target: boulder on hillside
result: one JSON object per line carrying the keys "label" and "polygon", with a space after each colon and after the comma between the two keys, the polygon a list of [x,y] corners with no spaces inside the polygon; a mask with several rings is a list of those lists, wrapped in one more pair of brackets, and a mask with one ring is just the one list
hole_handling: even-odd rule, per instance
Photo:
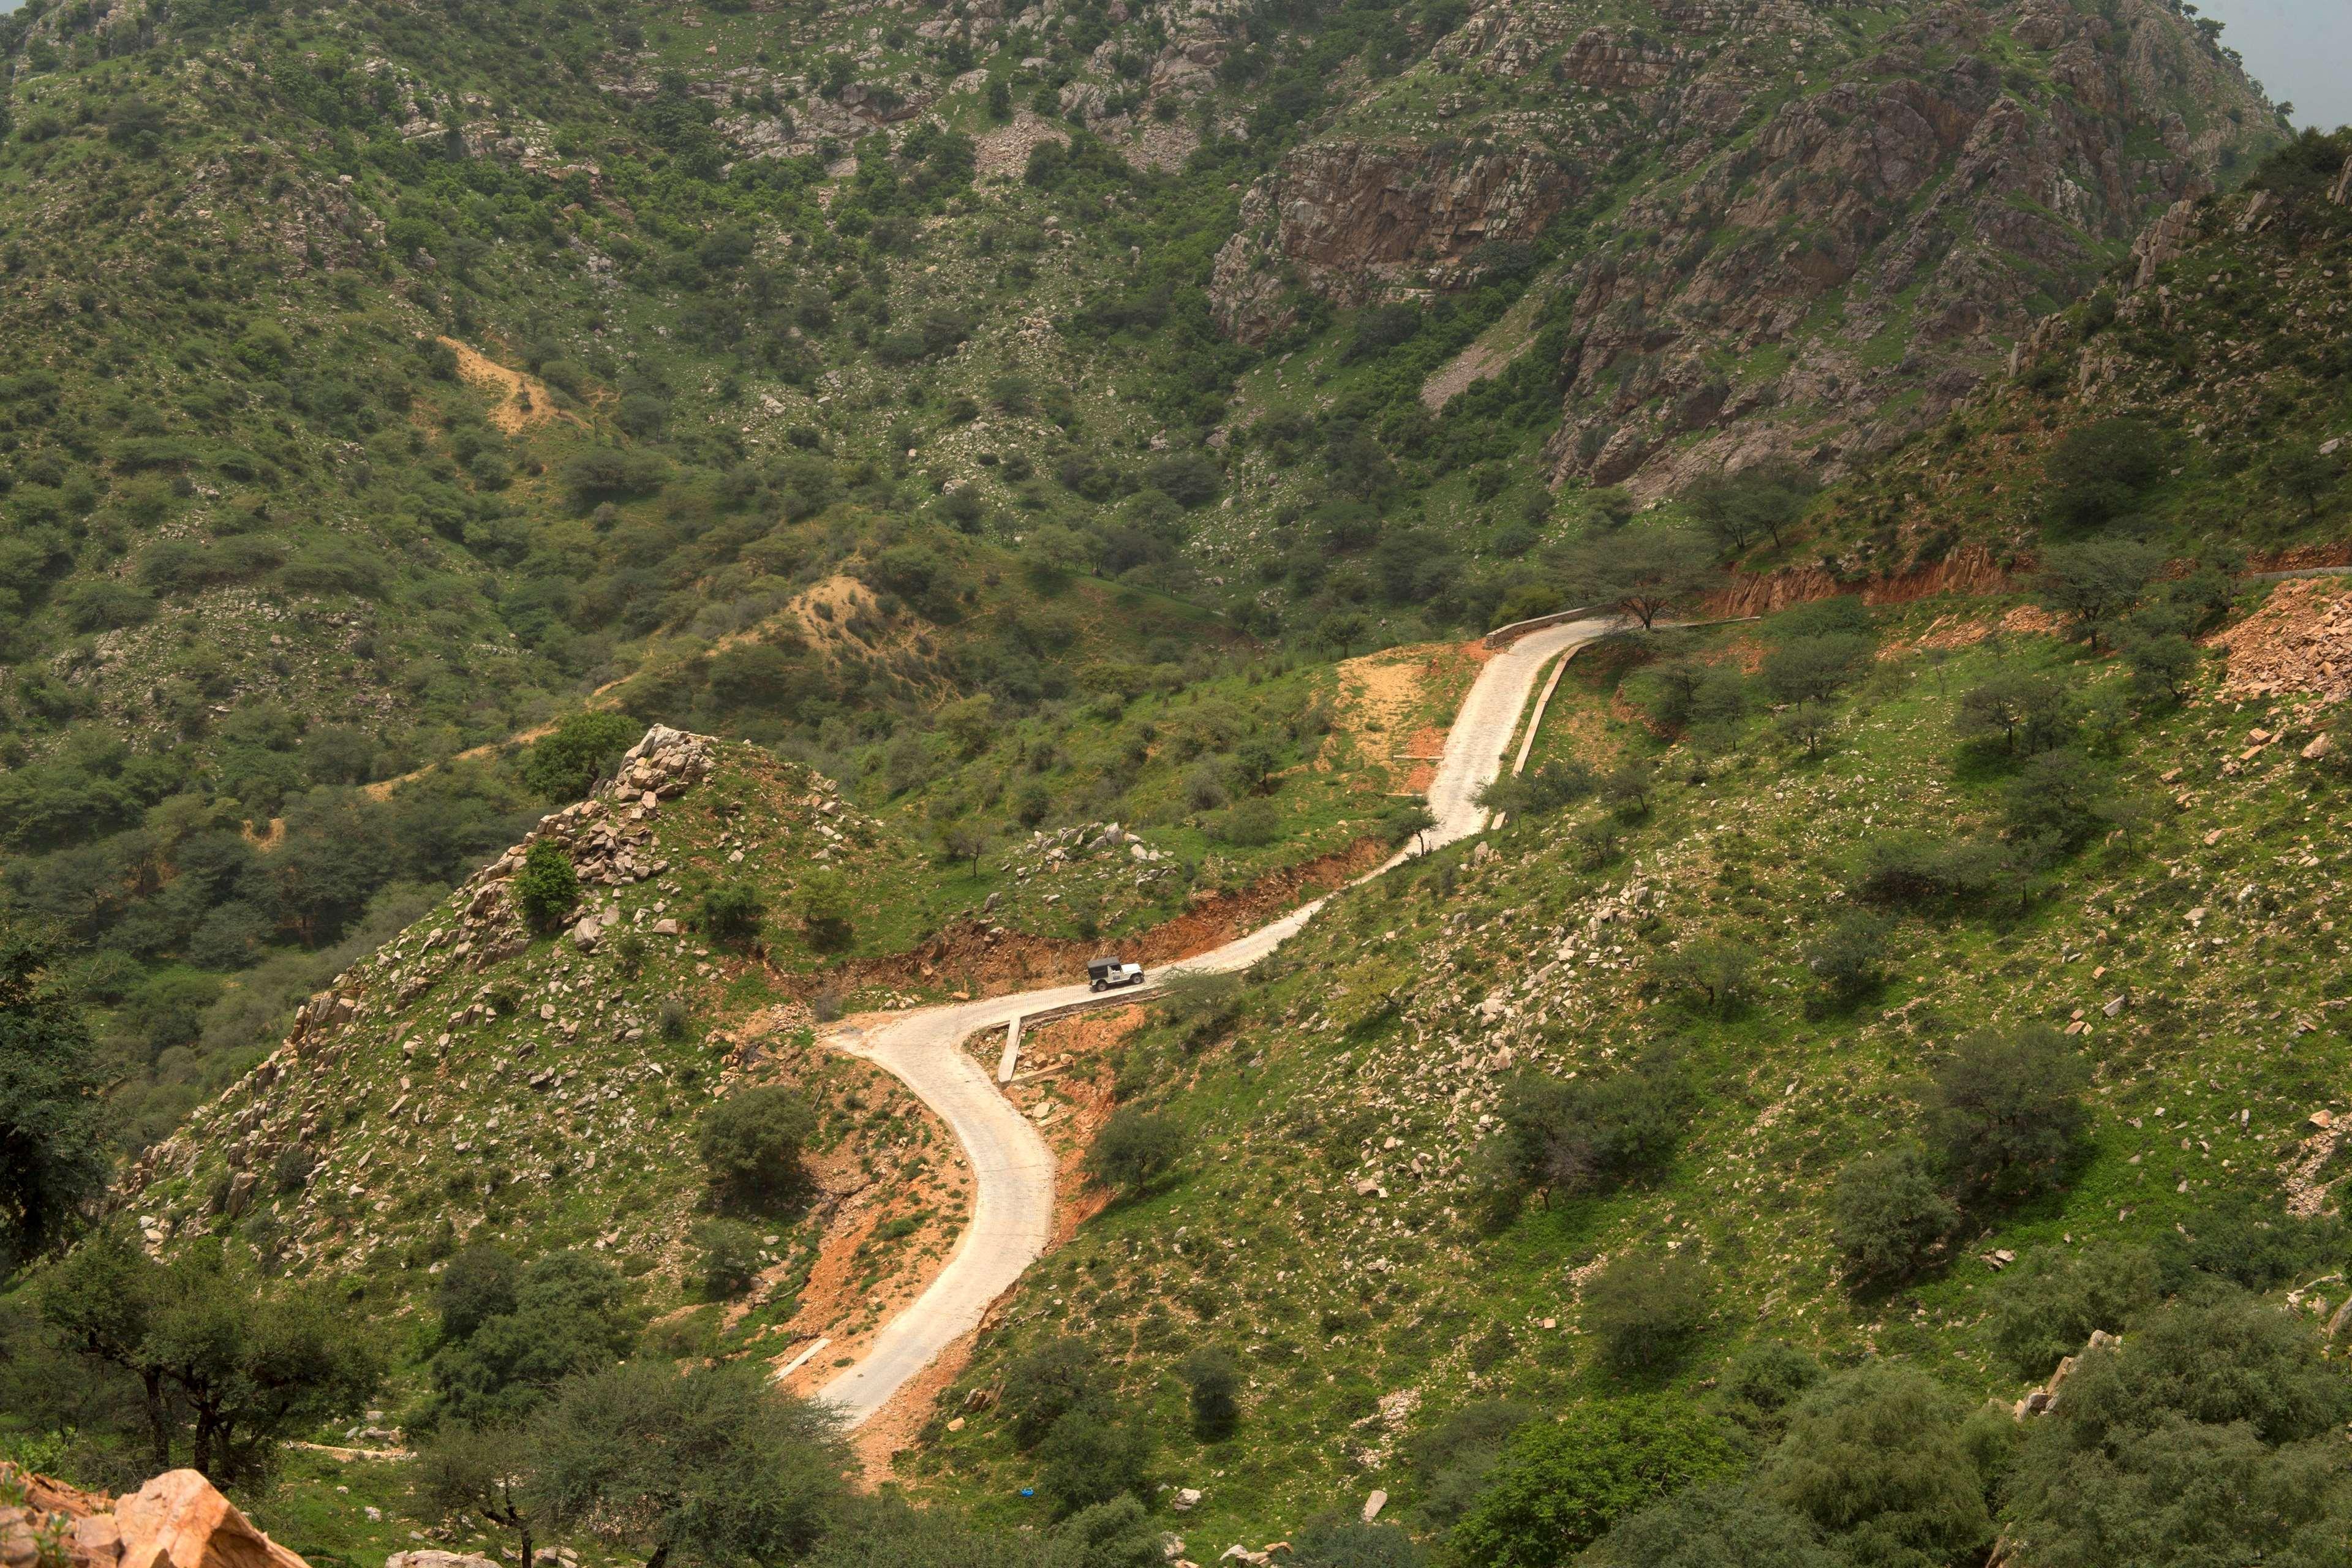
{"label": "boulder on hillside", "polygon": [[138,1492],[111,1500],[102,1493],[87,1493],[0,1461],[0,1484],[22,1489],[27,1500],[23,1507],[0,1508],[0,1562],[35,1561],[42,1539],[66,1539],[70,1568],[309,1568],[304,1559],[270,1541],[195,1469],[173,1470],[149,1480]]}

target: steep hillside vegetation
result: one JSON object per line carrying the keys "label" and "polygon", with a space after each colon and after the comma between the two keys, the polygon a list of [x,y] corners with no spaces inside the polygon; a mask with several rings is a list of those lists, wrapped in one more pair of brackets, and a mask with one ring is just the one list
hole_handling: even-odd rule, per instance
{"label": "steep hillside vegetation", "polygon": [[2009,553],[2036,539],[2065,544],[2094,537],[2144,538],[2181,557],[2225,550],[2287,563],[2341,560],[2347,437],[2352,438],[2352,313],[2342,283],[2352,252],[2352,137],[2309,135],[2265,162],[2239,195],[2177,205],[2147,229],[2098,289],[2076,308],[2047,319],[2017,348],[2010,372],[1939,428],[1835,497],[1821,516],[1822,535],[1758,557],[1759,563],[1816,555],[1832,574],[1895,573],[1932,563],[1967,542]]}
{"label": "steep hillside vegetation", "polygon": [[[1874,620],[1845,599],[1738,630],[1604,645],[1571,664],[1511,825],[1340,899],[1301,940],[1213,1005],[1184,1000],[1095,1059],[1122,1106],[1171,1121],[1181,1158],[1143,1194],[1118,1201],[1031,1276],[914,1460],[938,1491],[993,1510],[1016,1484],[1078,1485],[1034,1411],[1045,1379],[1160,1444],[1150,1475],[1204,1492],[1186,1536],[1256,1543],[1381,1488],[1416,1530],[1460,1528],[1513,1426],[1578,1402],[1622,1396],[1725,1400],[1770,1365],[1889,1361],[1927,1372],[1963,1396],[2015,1400],[2095,1327],[2122,1331],[2165,1289],[2220,1275],[2324,1314],[2342,1260],[2332,1195],[2346,1035],[2334,971],[2342,852],[2321,826],[2343,806],[2335,699],[2339,618],[2283,603],[2252,615],[2173,696],[2054,637],[2032,607],[1938,600]],[[2021,1256],[2036,1272],[2147,1257],[2147,1282],[2023,1342],[2004,1268]],[[1207,1355],[1230,1357],[1238,1415],[1203,1425],[1186,1390]],[[2293,605],[2343,598],[2331,584],[2288,584]]]}

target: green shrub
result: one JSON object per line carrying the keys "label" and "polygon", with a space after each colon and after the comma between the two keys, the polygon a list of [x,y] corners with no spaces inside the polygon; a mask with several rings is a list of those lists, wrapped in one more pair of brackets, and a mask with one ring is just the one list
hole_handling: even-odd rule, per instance
{"label": "green shrub", "polygon": [[1925,1153],[1915,1146],[1906,1145],[1858,1158],[1841,1172],[1829,1200],[1832,1238],[1852,1273],[1864,1280],[1902,1280],[1916,1273],[1958,1222],[1958,1210],[1942,1192]]}
{"label": "green shrub", "polygon": [[542,799],[553,804],[583,799],[597,779],[611,775],[621,757],[640,736],[643,728],[621,712],[599,710],[574,714],[532,745],[523,758],[520,770],[525,784]]}
{"label": "green shrub", "polygon": [[2215,1563],[2309,1564],[2340,1562],[2352,1516],[2352,1465],[2340,1429],[2352,1406],[2352,1381],[2326,1359],[2314,1324],[2255,1298],[2225,1290],[2167,1305],[2141,1321],[2123,1343],[2085,1352],[2053,1408],[2033,1425],[2009,1480],[2011,1529],[2033,1540],[2036,1562],[2060,1568],[2095,1568],[2119,1563],[2169,1568]]}
{"label": "green shrub", "polygon": [[1484,1490],[1447,1539],[1455,1560],[1485,1568],[1556,1568],[1605,1535],[1618,1521],[1695,1484],[1725,1479],[1739,1467],[1738,1449],[1713,1418],[1688,1405],[1666,1401],[1593,1401],[1570,1407],[1560,1420],[1530,1422],[1512,1438]]}
{"label": "green shrub", "polygon": [[1578,1563],[1584,1568],[1851,1568],[1851,1560],[1828,1545],[1811,1521],[1743,1488],[1727,1485],[1696,1486],[1624,1520]]}
{"label": "green shrub", "polygon": [[1004,1379],[1000,1403],[1015,1447],[1026,1451],[1040,1443],[1064,1415],[1075,1411],[1106,1412],[1109,1406],[1102,1359],[1084,1340],[1058,1335],[1045,1340],[1014,1359]]}
{"label": "green shrub", "polygon": [[1172,1169],[1188,1144],[1183,1124],[1168,1116],[1156,1115],[1130,1107],[1115,1111],[1097,1134],[1086,1156],[1086,1171],[1094,1181],[1131,1196],[1140,1196]]}
{"label": "green shrub", "polygon": [[1613,1259],[1584,1286],[1583,1324],[1598,1342],[1604,1358],[1619,1372],[1645,1372],[1675,1362],[1706,1323],[1711,1280],[1707,1268],[1696,1258],[1683,1253],[1629,1253]]}
{"label": "green shrub", "polygon": [[1848,909],[1808,940],[1802,952],[1807,968],[1821,981],[1826,993],[1834,1000],[1850,1001],[1867,994],[1883,983],[1888,949],[1895,929],[1891,921],[1869,910]]}
{"label": "green shrub", "polygon": [[778,1085],[749,1088],[717,1102],[703,1113],[697,1131],[698,1152],[707,1170],[713,1194],[722,1206],[766,1211],[799,1194],[806,1183],[802,1164],[802,1149],[815,1127],[815,1114],[795,1093]]}
{"label": "green shrub", "polygon": [[810,946],[820,953],[845,950],[855,938],[847,884],[836,871],[818,870],[804,874],[795,895],[795,902],[803,934]]}
{"label": "green shrub", "polygon": [[580,882],[568,855],[554,842],[543,839],[532,844],[526,852],[524,864],[513,879],[513,895],[523,917],[534,928],[543,931],[560,926],[580,900]]}
{"label": "green shrub", "polygon": [[2046,1377],[2061,1358],[2080,1352],[2095,1330],[2121,1333],[2128,1321],[2157,1300],[2160,1276],[2155,1253],[2145,1247],[2093,1241],[2072,1247],[2042,1247],[2031,1249],[1996,1281],[1989,1331],[1996,1353],[2018,1378],[2031,1380]]}
{"label": "green shrub", "polygon": [[696,1227],[693,1238],[700,1253],[699,1271],[702,1289],[711,1300],[728,1300],[742,1295],[755,1282],[762,1266],[761,1234],[751,1226],[734,1220],[713,1217]]}
{"label": "green shrub", "polygon": [[1760,1496],[1811,1521],[1858,1568],[1930,1568],[1972,1558],[1993,1536],[1980,1475],[1959,1436],[1965,1407],[1948,1392],[1916,1370],[1875,1363],[1833,1377],[1803,1398],[1759,1479]]}
{"label": "green shrub", "polygon": [[1934,1074],[1926,1102],[1927,1129],[1947,1166],[1965,1188],[2002,1197],[2017,1197],[2054,1186],[2087,1119],[2080,1100],[2090,1080],[2089,1068],[2066,1037],[2047,1026],[2029,1025],[2010,1034],[1982,1029],[1964,1037]]}
{"label": "green shrub", "polygon": [[739,946],[755,940],[762,929],[769,910],[764,898],[755,886],[741,882],[729,882],[711,889],[701,898],[698,921],[701,928],[714,942]]}

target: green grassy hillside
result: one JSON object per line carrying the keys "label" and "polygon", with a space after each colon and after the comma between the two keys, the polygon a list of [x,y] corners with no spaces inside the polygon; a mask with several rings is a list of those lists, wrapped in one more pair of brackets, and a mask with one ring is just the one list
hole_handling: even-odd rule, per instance
{"label": "green grassy hillside", "polygon": [[[1342,898],[1219,1012],[1176,1007],[1100,1063],[1124,1103],[1175,1119],[1187,1152],[1163,1187],[1110,1208],[1030,1276],[961,1388],[1020,1392],[1042,1347],[1068,1335],[1100,1358],[1095,1378],[1162,1447],[1151,1474],[1207,1494],[1181,1529],[1192,1541],[1270,1540],[1380,1487],[1415,1530],[1450,1525],[1475,1488],[1464,1436],[1497,1401],[1528,1413],[1608,1396],[1702,1400],[1745,1352],[1786,1342],[1835,1367],[1873,1356],[1925,1370],[1965,1395],[2013,1399],[2049,1368],[1996,1355],[1992,1256],[2134,1245],[2275,1291],[2341,1267],[2335,1226],[2302,1221],[2337,1171],[2334,1140],[2305,1119],[2334,1107],[2347,1047],[2334,981],[2339,849],[2323,829],[2345,789],[2332,758],[2301,759],[2334,715],[2291,693],[2244,700],[2209,660],[2182,705],[2042,630],[2001,631],[2003,601],[1931,601],[1868,621],[1813,609],[1746,627],[1594,649],[1563,680],[1538,759],[1615,758],[1558,805]],[[2053,1028],[2084,1121],[2005,1190],[1955,1187],[1958,1214],[1896,1278],[1855,1279],[1839,1184],[1908,1138],[1934,1144],[1932,1084],[1980,1030],[2013,1035]],[[1520,1184],[1504,1133],[1533,1076],[1626,1089],[1643,1077],[1634,1144],[1538,1194]],[[989,1414],[946,1430],[944,1413],[915,1462],[927,1490],[1009,1519],[1013,1488],[1057,1472]],[[1182,1359],[1213,1345],[1238,1356],[1244,1389],[1236,1434],[1206,1446],[1188,1435]],[[1687,1268],[1634,1328],[1615,1329],[1596,1282],[1624,1259]],[[2011,747],[1959,728],[1990,688],[2037,692],[2041,726]],[[1818,710],[1760,710],[1802,670],[1834,669]]]}

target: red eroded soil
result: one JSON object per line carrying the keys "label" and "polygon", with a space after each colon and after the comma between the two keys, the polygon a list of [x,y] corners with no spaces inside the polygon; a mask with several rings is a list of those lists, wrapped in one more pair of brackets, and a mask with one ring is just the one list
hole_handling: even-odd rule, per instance
{"label": "red eroded soil", "polygon": [[1366,837],[1334,854],[1269,874],[1237,892],[1198,892],[1185,912],[1145,932],[1108,942],[1044,937],[1007,930],[999,934],[980,921],[962,921],[904,953],[866,959],[809,975],[770,974],[779,990],[850,992],[869,985],[901,987],[917,978],[947,984],[971,996],[994,995],[1084,979],[1085,963],[1106,946],[1117,945],[1122,956],[1148,964],[1170,963],[1224,944],[1377,867],[1389,853],[1381,841]]}

